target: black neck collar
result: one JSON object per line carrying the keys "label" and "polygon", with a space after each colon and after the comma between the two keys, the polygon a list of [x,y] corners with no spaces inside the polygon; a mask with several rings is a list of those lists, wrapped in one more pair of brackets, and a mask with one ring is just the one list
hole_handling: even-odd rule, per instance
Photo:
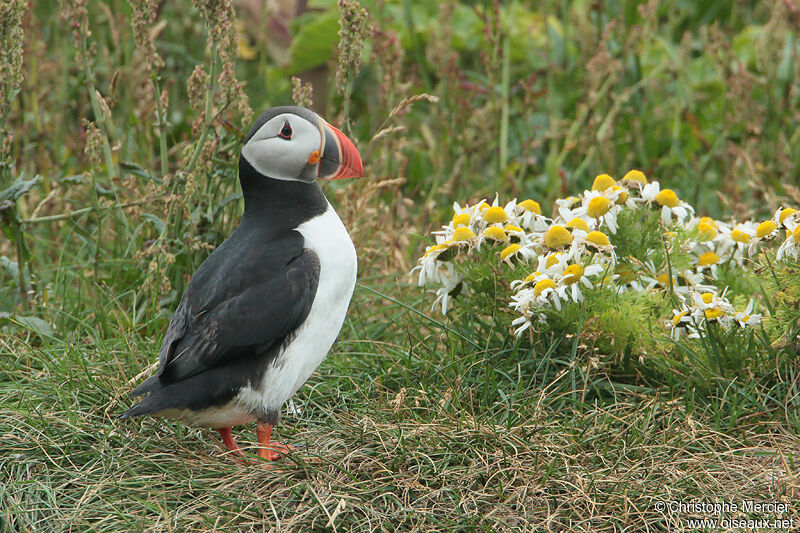
{"label": "black neck collar", "polygon": [[244,157],[239,157],[239,177],[242,189],[245,207],[242,223],[256,219],[274,228],[294,229],[304,222],[324,213],[328,208],[327,200],[316,182],[308,183],[280,180],[268,177],[258,172]]}

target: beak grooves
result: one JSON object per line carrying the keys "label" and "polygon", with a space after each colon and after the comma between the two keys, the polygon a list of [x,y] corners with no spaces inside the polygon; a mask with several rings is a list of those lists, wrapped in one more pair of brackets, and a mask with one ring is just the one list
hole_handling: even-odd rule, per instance
{"label": "beak grooves", "polygon": [[326,136],[324,151],[320,165],[320,178],[337,179],[362,176],[363,172],[363,165],[359,154],[353,143],[339,130],[329,124],[325,124]]}

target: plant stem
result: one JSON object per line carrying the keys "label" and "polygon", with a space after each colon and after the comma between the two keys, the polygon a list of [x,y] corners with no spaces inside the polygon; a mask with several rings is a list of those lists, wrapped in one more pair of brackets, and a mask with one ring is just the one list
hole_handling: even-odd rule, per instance
{"label": "plant stem", "polygon": [[23,254],[23,243],[24,235],[20,223],[16,222],[14,225],[17,260],[18,279],[21,302],[24,311],[28,311],[29,307],[27,286],[25,282],[24,271],[25,273],[25,266]]}
{"label": "plant stem", "polygon": [[166,128],[167,126],[165,114],[165,109],[163,109],[160,94],[160,89],[157,76],[153,75],[152,81],[154,88],[154,96],[156,104],[157,125],[159,129],[159,144],[161,171],[162,179],[168,172],[168,157],[166,133]]}
{"label": "plant stem", "polygon": [[214,87],[214,79],[216,67],[216,50],[212,48],[211,61],[209,72],[209,83],[206,95],[204,118],[204,124],[198,142],[192,155],[185,169],[186,174],[190,173],[195,165],[205,143],[212,121],[211,115]]}
{"label": "plant stem", "polygon": [[345,88],[344,99],[343,103],[344,121],[344,125],[343,129],[346,135],[349,136],[352,134],[350,126],[350,103],[352,87],[352,76],[348,73],[348,79]]}
{"label": "plant stem", "polygon": [[90,101],[96,121],[103,121],[106,130],[103,136],[103,146],[104,156],[106,161],[107,171],[110,187],[113,177],[117,175],[113,159],[109,139],[110,131],[110,117],[105,116],[101,109],[97,100],[96,88],[94,84],[94,75],[89,58],[89,54],[85,39],[83,42],[83,51],[84,69],[87,79],[89,90]]}
{"label": "plant stem", "polygon": [[33,224],[37,223],[58,221],[80,216],[94,211],[101,210],[108,211],[114,209],[121,209],[135,206],[150,202],[153,199],[147,199],[120,205],[101,207],[96,207],[92,206],[65,213],[32,218],[23,220],[22,224]]}

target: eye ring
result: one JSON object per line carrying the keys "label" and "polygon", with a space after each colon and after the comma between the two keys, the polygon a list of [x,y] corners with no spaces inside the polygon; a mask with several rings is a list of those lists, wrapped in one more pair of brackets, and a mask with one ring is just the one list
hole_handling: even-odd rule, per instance
{"label": "eye ring", "polygon": [[280,131],[278,135],[282,138],[285,139],[290,140],[292,136],[292,129],[288,122],[289,121],[286,121]]}

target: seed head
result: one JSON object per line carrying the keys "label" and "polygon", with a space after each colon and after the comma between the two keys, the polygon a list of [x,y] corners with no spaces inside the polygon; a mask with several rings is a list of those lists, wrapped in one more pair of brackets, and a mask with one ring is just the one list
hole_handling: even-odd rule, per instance
{"label": "seed head", "polygon": [[356,76],[360,69],[361,53],[365,40],[370,37],[371,29],[368,24],[368,12],[355,0],[337,0],[340,13],[340,26],[339,35],[340,39],[338,47],[339,57],[336,75],[337,90],[344,95],[348,82]]}

